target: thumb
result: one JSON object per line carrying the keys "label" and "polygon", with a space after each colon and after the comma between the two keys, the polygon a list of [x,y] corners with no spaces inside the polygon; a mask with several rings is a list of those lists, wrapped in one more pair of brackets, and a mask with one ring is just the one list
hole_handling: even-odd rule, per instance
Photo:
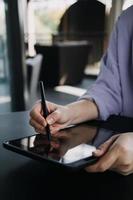
{"label": "thumb", "polygon": [[59,121],[61,117],[61,112],[58,110],[55,111],[48,115],[48,118],[47,116],[46,120],[49,125],[55,124],[54,123]]}
{"label": "thumb", "polygon": [[111,138],[106,141],[106,142],[99,146],[93,154],[94,156],[99,157],[105,154],[108,150],[114,141],[118,138],[119,134],[112,136]]}

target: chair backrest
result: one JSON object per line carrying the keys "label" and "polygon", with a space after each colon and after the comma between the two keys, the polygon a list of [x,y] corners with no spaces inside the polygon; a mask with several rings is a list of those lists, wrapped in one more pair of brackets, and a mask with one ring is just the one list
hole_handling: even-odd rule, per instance
{"label": "chair backrest", "polygon": [[43,58],[43,55],[39,54],[38,54],[33,58],[29,58],[26,60],[26,64],[31,66],[32,68],[31,78],[30,80],[29,95],[29,100],[30,104],[34,103],[37,98],[37,89],[40,72]]}
{"label": "chair backrest", "polygon": [[55,43],[59,41],[78,40],[76,41],[83,40],[87,40],[92,43],[93,47],[91,52],[89,58],[88,62],[92,64],[93,63],[98,62],[103,54],[104,45],[105,29],[105,5],[102,3],[96,0],[78,0],[68,8],[61,18],[58,28],[58,33],[55,35],[53,35],[53,43]]}
{"label": "chair backrest", "polygon": [[77,35],[77,37],[81,35],[83,37],[84,35],[84,38],[80,38],[82,39],[86,39],[88,33],[102,32],[104,31],[105,13],[105,5],[102,3],[98,1],[94,0],[80,0],[70,6],[63,15],[60,21],[60,23],[58,29],[59,33],[67,33],[68,35],[75,34],[75,38]]}

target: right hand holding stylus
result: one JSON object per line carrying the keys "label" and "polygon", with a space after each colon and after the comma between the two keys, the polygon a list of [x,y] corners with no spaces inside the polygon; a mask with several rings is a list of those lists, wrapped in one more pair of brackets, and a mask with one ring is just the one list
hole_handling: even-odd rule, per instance
{"label": "right hand holding stylus", "polygon": [[47,102],[47,106],[50,114],[48,116],[46,119],[44,119],[41,107],[41,102],[37,102],[32,109],[30,113],[30,122],[29,120],[30,125],[34,128],[36,132],[43,133],[44,133],[46,125],[49,124],[50,129],[51,133],[55,133],[61,129],[66,127],[66,126],[71,124],[71,112],[69,108],[70,107],[58,105],[50,102]]}

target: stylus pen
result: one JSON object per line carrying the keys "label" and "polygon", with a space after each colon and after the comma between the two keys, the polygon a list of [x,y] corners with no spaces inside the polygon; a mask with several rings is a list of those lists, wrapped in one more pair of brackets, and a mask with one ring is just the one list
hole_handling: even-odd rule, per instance
{"label": "stylus pen", "polygon": [[[41,102],[43,114],[44,118],[46,119],[46,118],[49,114],[49,113],[46,103],[45,97],[45,93],[44,88],[43,81],[38,82],[40,83],[40,87],[41,97]],[[46,128],[46,132],[49,143],[51,140],[51,135],[48,123],[47,126],[44,128]]]}

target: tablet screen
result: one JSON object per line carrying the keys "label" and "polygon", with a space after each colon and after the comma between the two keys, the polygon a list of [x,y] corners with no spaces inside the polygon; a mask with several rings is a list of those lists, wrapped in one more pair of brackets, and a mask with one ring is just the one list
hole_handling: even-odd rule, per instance
{"label": "tablet screen", "polygon": [[37,134],[24,138],[10,141],[9,144],[16,147],[28,152],[31,152],[44,158],[50,159],[60,163],[65,163],[67,164],[72,163],[91,156],[98,146],[108,139],[112,135],[112,131],[100,128],[90,126],[86,125],[82,124],[84,125],[80,125],[62,130],[53,135],[52,134],[51,142],[48,141],[46,134]]}

